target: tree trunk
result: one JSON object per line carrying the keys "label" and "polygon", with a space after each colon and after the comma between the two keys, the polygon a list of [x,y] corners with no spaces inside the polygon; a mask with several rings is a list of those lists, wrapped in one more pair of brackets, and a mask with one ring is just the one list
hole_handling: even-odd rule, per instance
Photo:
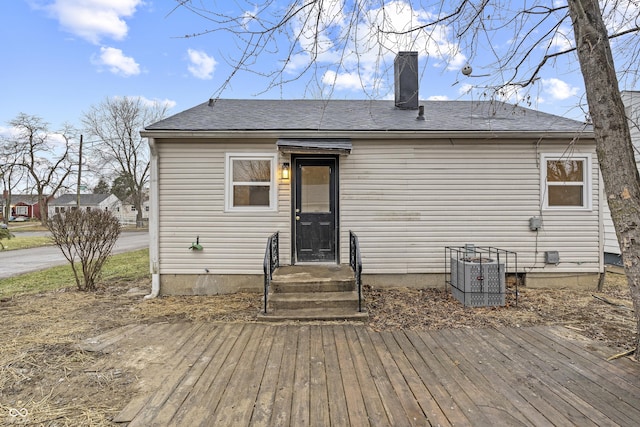
{"label": "tree trunk", "polygon": [[620,246],[625,270],[635,311],[636,323],[636,358],[640,353],[640,181],[626,115],[620,92],[606,27],[603,22],[598,0],[568,0],[575,36],[578,57],[583,75],[590,114],[594,128],[598,158],[605,186],[605,190],[613,221]]}
{"label": "tree trunk", "polygon": [[[6,191],[6,196],[4,200],[3,209],[3,222],[8,224],[9,218],[11,215],[11,193],[10,191]],[[9,188],[11,188],[10,185]]]}
{"label": "tree trunk", "polygon": [[136,209],[136,227],[141,227],[143,222],[143,204],[141,198],[142,198],[141,193],[136,193],[136,195],[134,198],[134,202]]}
{"label": "tree trunk", "polygon": [[48,214],[48,198],[47,196],[43,194],[39,194],[38,199],[38,203],[40,210],[40,221],[42,225],[46,227],[47,226]]}

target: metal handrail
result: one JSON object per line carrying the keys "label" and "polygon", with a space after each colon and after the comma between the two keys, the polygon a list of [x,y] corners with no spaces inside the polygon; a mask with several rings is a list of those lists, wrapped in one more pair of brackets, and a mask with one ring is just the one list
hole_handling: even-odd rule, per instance
{"label": "metal handrail", "polygon": [[267,238],[267,242],[263,264],[264,278],[264,313],[267,314],[267,310],[268,294],[271,280],[275,269],[279,267],[279,232],[276,232]]}
{"label": "metal handrail", "polygon": [[349,230],[350,246],[350,252],[349,259],[350,265],[354,273],[356,284],[358,291],[358,311],[362,313],[362,297],[361,282],[362,264],[360,248],[358,238],[355,233]]}

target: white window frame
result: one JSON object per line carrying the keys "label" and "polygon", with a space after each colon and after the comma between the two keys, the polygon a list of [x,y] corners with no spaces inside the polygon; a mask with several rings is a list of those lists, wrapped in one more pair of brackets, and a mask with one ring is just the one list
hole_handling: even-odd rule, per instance
{"label": "white window frame", "polygon": [[[544,210],[563,211],[588,211],[592,210],[592,158],[591,154],[578,154],[574,153],[569,155],[560,153],[545,153],[541,155],[541,175],[540,179],[541,185],[541,193],[543,201],[542,206]],[[547,179],[547,161],[555,161],[558,160],[584,161],[583,171],[584,175],[582,183],[582,194],[583,206],[549,206],[549,195]],[[579,184],[566,183],[562,185],[580,185]],[[555,182],[553,185],[563,184]]]}
{"label": "white window frame", "polygon": [[[277,211],[277,162],[278,158],[277,153],[225,153],[225,212],[270,212]],[[258,185],[270,186],[270,195],[269,206],[233,206],[233,190],[234,186],[233,177],[233,160],[267,160],[271,162],[270,182]]]}

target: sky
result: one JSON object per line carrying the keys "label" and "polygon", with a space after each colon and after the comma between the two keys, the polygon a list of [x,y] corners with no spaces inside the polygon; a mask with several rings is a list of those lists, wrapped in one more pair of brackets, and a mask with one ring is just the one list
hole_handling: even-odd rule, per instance
{"label": "sky", "polygon": [[[234,70],[228,61],[239,58],[240,48],[227,33],[213,32],[194,37],[183,36],[208,30],[210,23],[201,16],[182,8],[175,8],[177,2],[146,0],[4,0],[0,2],[0,59],[0,135],[8,132],[8,122],[21,113],[38,116],[48,122],[52,130],[60,129],[65,122],[79,127],[82,114],[108,97],[125,96],[139,97],[150,102],[165,102],[170,108],[169,113],[173,114],[207,101],[210,97],[292,99],[328,96],[338,99],[364,99],[370,96],[392,100],[392,84],[387,80],[381,86],[371,82],[384,66],[374,56],[364,55],[342,69],[332,69],[331,64],[339,59],[330,48],[318,61],[325,66],[317,79],[321,86],[313,88],[301,80],[267,90],[269,80],[260,76],[269,72],[275,58],[266,54],[250,67],[255,73],[239,72],[222,92],[217,91]],[[484,72],[473,63],[482,57],[482,52],[465,52],[464,47],[451,54],[443,53],[455,42],[447,28],[439,28],[430,56],[421,50],[420,98],[425,99],[481,99],[482,89],[469,89],[480,80],[473,75]],[[559,61],[547,69],[533,90],[532,108],[581,120],[585,115],[577,106],[583,91],[581,78],[574,64]],[[386,13],[402,25],[402,20],[420,21],[436,11],[408,9],[402,1],[389,2]],[[302,40],[298,51],[292,52],[283,77],[292,76],[309,62]],[[226,12],[239,3],[230,0],[203,2]],[[257,9],[246,9],[242,28],[256,28],[257,24],[253,17]],[[343,13],[337,0],[331,0],[335,6],[333,29],[339,28]],[[475,67],[471,77],[464,76],[460,70],[468,63]],[[513,44],[513,40],[492,40],[496,46]],[[331,83],[331,91],[321,85]]]}

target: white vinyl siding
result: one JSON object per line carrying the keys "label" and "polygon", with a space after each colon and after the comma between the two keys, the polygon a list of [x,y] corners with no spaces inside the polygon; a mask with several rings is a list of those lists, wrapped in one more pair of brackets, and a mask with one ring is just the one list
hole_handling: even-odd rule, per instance
{"label": "white vinyl siding", "polygon": [[611,216],[610,208],[605,201],[603,209],[604,236],[605,239],[604,244],[604,252],[608,253],[617,254],[621,254],[621,252],[617,238],[617,237]]}
{"label": "white vinyl siding", "polygon": [[[274,142],[268,145],[252,144],[237,144],[157,141],[159,164],[159,253],[161,274],[206,274],[206,269],[212,274],[261,274],[267,238],[276,231],[280,231],[280,253],[282,262],[288,262],[290,232],[289,183],[276,179],[278,190],[277,210],[268,212],[237,211],[225,212],[225,163],[226,153],[264,153],[272,149],[271,155],[277,155]],[[203,247],[202,251],[195,252],[188,249],[197,238]]]}
{"label": "white vinyl siding", "polygon": [[[543,210],[540,181],[540,153],[562,153],[569,141],[541,142],[535,140],[492,143],[473,141],[441,140],[413,141],[391,140],[379,141],[353,140],[351,155],[339,157],[340,255],[342,263],[348,263],[348,232],[352,229],[358,235],[361,245],[365,274],[388,273],[443,273],[445,265],[445,247],[472,243],[478,246],[492,246],[518,253],[518,266],[520,272],[598,272],[601,266],[602,236],[599,214],[599,176],[593,141],[578,141],[573,148],[576,155],[590,155],[592,204],[589,210]],[[225,212],[225,157],[227,153],[277,153],[274,141],[239,143],[199,142],[156,140],[159,159],[159,244],[160,274],[243,274],[262,274],[262,265],[267,237],[280,230],[280,255],[283,266],[291,262],[291,180],[284,180],[277,174],[277,210],[270,212]],[[544,251],[559,251],[561,261],[557,266],[544,264]],[[534,216],[542,218],[542,227],[538,232],[529,230],[529,219]],[[203,250],[194,252],[187,249],[199,237]],[[276,167],[289,159],[281,154],[276,159]]]}
{"label": "white vinyl siding", "polygon": [[[625,105],[625,111],[629,120],[629,125],[632,142],[635,147],[635,156],[636,166],[640,165],[640,91],[622,91],[622,98]],[[606,194],[603,198],[604,202],[603,217],[605,236],[605,252],[617,254],[621,253],[615,230],[608,205],[606,202]]]}
{"label": "white vinyl siding", "polygon": [[[584,211],[541,211],[539,152],[561,152],[568,142],[536,146],[536,141],[493,144],[471,142],[432,141],[410,144],[402,141],[366,142],[354,141],[351,155],[341,158],[340,171],[341,255],[343,264],[348,258],[348,230],[356,231],[360,241],[365,273],[442,273],[445,265],[445,247],[470,243],[480,246],[491,246],[517,252],[520,271],[547,271],[598,272],[600,265],[600,230],[597,197],[593,199],[593,209]],[[544,264],[544,251],[559,251],[561,263],[553,268]],[[529,230],[529,217],[540,216],[544,224],[538,232]],[[595,146],[578,144],[574,150],[592,154]],[[590,184],[597,196],[598,174],[594,172]],[[594,163],[592,171],[598,170]]]}

